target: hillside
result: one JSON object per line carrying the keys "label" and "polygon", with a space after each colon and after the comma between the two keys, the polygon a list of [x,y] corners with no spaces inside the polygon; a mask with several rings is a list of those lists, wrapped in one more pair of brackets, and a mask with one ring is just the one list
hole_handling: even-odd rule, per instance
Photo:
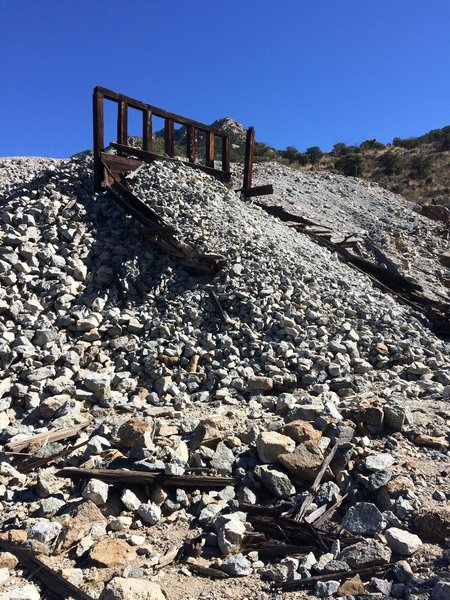
{"label": "hillside", "polygon": [[[0,550],[2,586],[0,599],[52,600],[41,581],[44,565],[20,566],[13,554],[18,543],[79,590],[75,598],[180,600],[236,598],[285,600],[335,596],[381,597],[381,590],[392,590],[392,596],[444,598],[448,590],[450,515],[449,449],[450,344],[434,334],[425,318],[374,286],[368,277],[338,260],[337,256],[203,173],[176,161],[143,165],[128,180],[133,193],[172,227],[174,237],[201,252],[222,255],[225,265],[214,277],[190,273],[182,262],[153,243],[156,233],[144,230],[116,204],[110,191],[93,194],[92,153],[84,153],[67,160],[19,158],[0,159],[0,431]],[[368,182],[326,173],[299,172],[279,163],[258,164],[254,178],[274,182],[280,200],[293,209],[322,214],[362,233],[379,222],[382,233],[399,231],[412,269],[437,268],[444,241],[404,200]]]}

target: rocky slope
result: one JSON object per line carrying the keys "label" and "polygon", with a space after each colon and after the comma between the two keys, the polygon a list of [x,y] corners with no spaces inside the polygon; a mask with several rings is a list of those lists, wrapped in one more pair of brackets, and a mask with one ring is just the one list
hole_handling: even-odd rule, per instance
{"label": "rocky slope", "polygon": [[[0,341],[1,352],[0,411],[2,453],[0,467],[1,539],[24,543],[42,560],[91,596],[105,599],[166,598],[270,598],[272,583],[305,581],[311,575],[320,577],[307,592],[277,592],[277,597],[384,594],[408,598],[431,593],[435,599],[444,598],[449,589],[447,539],[450,535],[448,452],[450,381],[450,346],[433,335],[424,321],[380,291],[363,275],[340,263],[333,255],[201,173],[176,163],[146,165],[131,182],[135,193],[177,228],[179,237],[202,252],[221,253],[228,264],[214,279],[190,274],[146,240],[134,221],[117,208],[109,194],[92,195],[92,157],[86,155],[67,160],[16,158],[1,160]],[[426,238],[417,253],[441,251],[440,241],[430,240],[416,214],[386,202],[385,192],[331,177],[304,179],[268,166],[260,177],[273,183],[287,202],[304,198],[317,212],[318,196],[329,203],[340,197],[340,221],[360,204],[358,226],[369,229],[366,204],[386,207],[386,220],[409,237]],[[335,511],[321,526],[330,542],[274,560],[248,544],[257,526],[251,506],[261,505],[316,521],[315,513],[335,505]],[[179,476],[195,472],[235,477],[234,483],[216,491],[159,486],[109,485],[95,476],[82,486],[56,474],[58,466],[123,468]],[[13,556],[0,552],[1,598],[46,598],[52,595],[25,579]],[[371,576],[341,588],[345,573],[356,567],[383,567]],[[192,537],[178,563],[165,565],[166,552]],[[323,462],[336,445],[337,453],[310,497],[308,492]],[[79,426],[75,450],[66,439],[53,441],[53,433]],[[212,580],[191,574],[209,565],[230,579]],[[48,464],[29,463],[29,457],[50,459]],[[22,441],[41,433],[41,440]]]}

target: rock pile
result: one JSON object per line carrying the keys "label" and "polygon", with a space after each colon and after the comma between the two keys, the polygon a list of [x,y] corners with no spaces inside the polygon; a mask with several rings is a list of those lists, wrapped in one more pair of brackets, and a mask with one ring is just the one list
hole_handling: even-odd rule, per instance
{"label": "rock pile", "polygon": [[[448,590],[450,515],[441,509],[450,495],[447,479],[450,347],[430,334],[425,322],[373,287],[368,279],[337,261],[330,253],[253,206],[249,206],[216,181],[179,163],[146,165],[131,182],[134,192],[175,227],[181,239],[199,251],[224,254],[228,264],[214,279],[191,274],[145,239],[135,222],[115,205],[110,194],[92,195],[92,159],[88,154],[61,161],[42,159],[5,159],[1,160],[0,337],[0,414],[1,432],[0,495],[3,539],[22,543],[82,590],[105,599],[161,598],[163,589],[169,598],[186,598],[183,581],[189,569],[212,568],[226,577],[242,577],[250,583],[240,597],[264,597],[264,581],[294,583],[319,575],[314,593],[320,597],[346,594],[343,572],[362,567],[384,567],[366,586],[353,580],[354,587],[377,598],[388,589],[398,599],[429,591],[439,600]],[[257,529],[250,507],[258,505],[295,515],[316,527],[327,510],[330,514],[320,525],[335,534],[337,523],[344,529],[328,546],[270,561],[247,543]],[[234,484],[212,491],[153,485],[149,494],[139,485],[113,486],[94,476],[78,488],[57,475],[57,465],[88,468],[123,468],[183,477],[195,471],[234,477]],[[15,558],[0,552],[0,576],[10,597],[39,597],[39,590],[15,574]],[[191,529],[190,556],[177,566],[168,566],[171,547],[179,548]],[[208,596],[205,580],[199,580],[198,598],[221,597],[219,582]],[[63,431],[76,427],[78,448],[68,450]],[[27,458],[11,452],[21,448],[42,464],[24,469]],[[439,518],[438,535],[429,533]],[[334,446],[334,458],[322,468]]]}

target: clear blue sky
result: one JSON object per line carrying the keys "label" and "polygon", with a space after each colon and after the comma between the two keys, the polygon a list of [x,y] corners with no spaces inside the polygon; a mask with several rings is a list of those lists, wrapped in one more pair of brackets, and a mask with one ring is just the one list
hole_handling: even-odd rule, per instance
{"label": "clear blue sky", "polygon": [[257,139],[280,149],[292,144],[302,150],[314,144],[327,151],[337,142],[355,144],[372,137],[388,143],[395,136],[408,137],[450,124],[450,0],[0,0],[0,79],[2,86],[0,120],[0,156],[29,155],[65,157],[92,146],[91,92],[95,85],[104,86],[160,107],[208,123],[220,117],[231,116],[246,126],[254,125]]}

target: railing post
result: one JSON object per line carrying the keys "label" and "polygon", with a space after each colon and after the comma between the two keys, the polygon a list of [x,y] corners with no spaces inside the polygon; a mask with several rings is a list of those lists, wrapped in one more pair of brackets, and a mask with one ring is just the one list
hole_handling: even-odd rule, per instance
{"label": "railing post", "polygon": [[103,98],[103,94],[98,91],[97,87],[95,87],[93,95],[93,142],[94,164],[94,192],[102,191],[103,172],[101,158],[101,153],[104,148],[104,121]]}
{"label": "railing post", "polygon": [[143,150],[150,152],[152,151],[152,112],[149,108],[143,111]]}
{"label": "railing post", "polygon": [[206,131],[206,146],[205,165],[212,168],[214,167],[215,141],[215,136],[213,131]]}
{"label": "railing post", "polygon": [[189,124],[187,132],[187,158],[190,163],[195,163],[196,155],[195,132],[195,127],[193,124]]}
{"label": "railing post", "polygon": [[165,153],[170,157],[174,157],[174,120],[171,118],[165,118]]}
{"label": "railing post", "polygon": [[230,171],[230,141],[228,137],[229,136],[223,137],[222,138],[222,169],[225,173],[229,173]]}
{"label": "railing post", "polygon": [[127,129],[127,104],[125,100],[120,100],[118,104],[117,134],[117,142],[123,145],[127,145],[128,140]]}
{"label": "railing post", "polygon": [[247,130],[246,140],[245,157],[244,167],[243,184],[243,189],[244,191],[251,188],[252,182],[253,157],[254,155],[254,128],[250,126]]}

